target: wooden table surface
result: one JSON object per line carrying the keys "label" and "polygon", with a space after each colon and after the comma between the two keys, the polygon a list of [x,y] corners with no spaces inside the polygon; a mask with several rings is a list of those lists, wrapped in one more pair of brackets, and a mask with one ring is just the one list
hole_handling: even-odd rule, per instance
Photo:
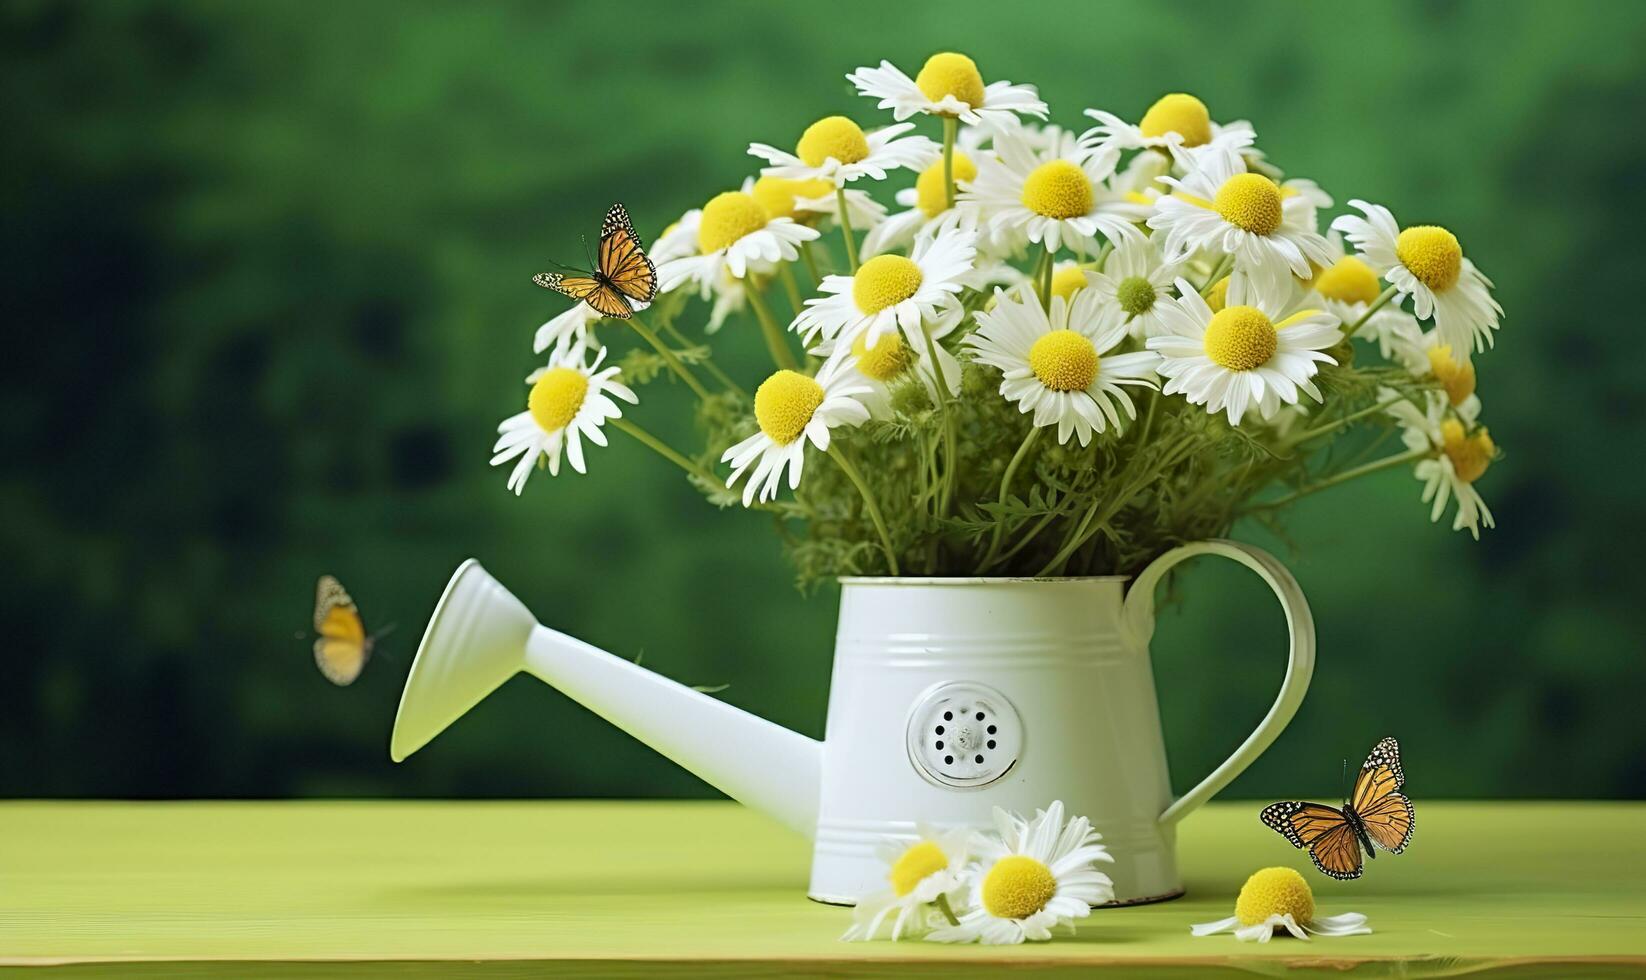
{"label": "wooden table surface", "polygon": [[[1330,882],[1256,820],[1256,803],[1215,803],[1183,822],[1179,847],[1189,895],[1172,903],[1095,912],[1072,937],[1017,947],[837,942],[851,912],[806,900],[808,843],[732,803],[541,802],[481,803],[323,802],[190,803],[0,802],[0,971],[73,976],[113,973],[165,976],[539,975],[547,971],[594,976],[800,975],[853,976],[1078,975],[1097,965],[1122,966],[1124,976],[1239,975],[1327,971],[1362,976],[1637,976],[1646,974],[1646,803],[1443,803],[1419,801],[1418,834],[1406,856],[1379,858],[1359,882]],[[1250,871],[1279,863],[1305,870],[1323,913],[1364,912],[1374,935],[1245,945],[1228,936],[1192,938],[1189,925],[1230,915],[1237,890]]]}

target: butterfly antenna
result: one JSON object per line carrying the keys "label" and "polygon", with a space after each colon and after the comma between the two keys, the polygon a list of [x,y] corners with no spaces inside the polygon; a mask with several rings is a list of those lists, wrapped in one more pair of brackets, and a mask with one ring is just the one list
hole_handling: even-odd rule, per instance
{"label": "butterfly antenna", "polygon": [[398,623],[392,622],[381,627],[376,631],[372,635],[374,642],[394,633]]}
{"label": "butterfly antenna", "polygon": [[1349,799],[1349,783],[1347,775],[1347,759],[1342,759],[1342,771],[1341,784],[1343,787],[1343,800],[1347,803]]}

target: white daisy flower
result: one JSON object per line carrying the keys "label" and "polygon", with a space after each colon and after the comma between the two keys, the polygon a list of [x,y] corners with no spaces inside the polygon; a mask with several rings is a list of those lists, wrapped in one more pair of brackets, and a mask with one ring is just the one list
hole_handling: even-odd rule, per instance
{"label": "white daisy flower", "polygon": [[1317,916],[1312,892],[1308,884],[1296,870],[1284,867],[1272,867],[1255,872],[1243,886],[1237,899],[1235,915],[1219,921],[1191,926],[1191,933],[1197,937],[1232,931],[1238,941],[1266,943],[1281,929],[1298,939],[1308,940],[1311,934],[1323,936],[1344,936],[1369,934],[1373,931],[1366,925],[1366,916],[1358,913],[1346,913],[1334,916]]}
{"label": "white daisy flower", "polygon": [[753,465],[753,472],[745,486],[743,504],[750,507],[758,495],[761,501],[775,498],[787,468],[790,489],[799,488],[807,442],[826,452],[830,443],[830,429],[840,425],[858,426],[869,418],[868,408],[857,398],[868,391],[848,358],[823,364],[815,379],[793,370],[778,370],[759,386],[754,397],[754,412],[760,431],[727,450],[721,459],[733,467],[726,487],[731,488]]}
{"label": "white daisy flower", "polygon": [[971,869],[971,908],[959,916],[959,924],[941,927],[927,934],[929,940],[941,942],[982,942],[986,944],[1010,944],[1051,939],[1051,929],[1089,915],[1092,907],[1114,900],[1112,879],[1095,869],[1096,862],[1113,860],[1085,817],[1071,818],[1065,826],[1063,803],[1055,802],[1028,822],[997,807],[993,814],[999,837],[975,835],[971,850],[983,860]]}
{"label": "white daisy flower", "polygon": [[818,227],[840,222],[840,197],[845,196],[848,223],[854,230],[874,229],[886,219],[887,209],[865,191],[848,189],[840,196],[831,182],[820,179],[797,180],[783,177],[761,176],[748,190],[773,218],[786,217],[798,223]]}
{"label": "white daisy flower", "polygon": [[1112,309],[1124,322],[1130,335],[1140,340],[1163,333],[1158,305],[1171,295],[1173,284],[1183,274],[1184,262],[1166,262],[1160,253],[1158,243],[1152,238],[1139,238],[1121,240],[1104,261],[1102,270],[1089,273],[1090,286],[1102,299],[1105,313]]}
{"label": "white daisy flower", "polygon": [[996,291],[993,309],[975,313],[978,328],[964,340],[979,362],[999,368],[1004,374],[999,393],[1032,417],[1034,426],[1057,426],[1060,444],[1075,434],[1081,446],[1089,445],[1093,432],[1102,433],[1111,425],[1117,430],[1123,425],[1115,401],[1129,418],[1136,418],[1136,408],[1124,386],[1156,387],[1153,380],[1159,355],[1147,351],[1113,355],[1107,353],[1127,337],[1126,323],[1116,310],[1105,314],[1101,297],[1092,287],[1077,291],[1071,302],[1054,295],[1049,313],[1029,290]]}
{"label": "white daisy flower", "polygon": [[1412,295],[1418,319],[1432,319],[1446,342],[1460,358],[1472,350],[1481,351],[1493,344],[1502,309],[1489,292],[1493,284],[1463,254],[1457,238],[1447,229],[1432,224],[1401,229],[1388,208],[1353,199],[1348,203],[1366,216],[1342,215],[1331,226],[1342,231],[1367,262],[1403,296]]}
{"label": "white daisy flower", "polygon": [[[958,202],[952,209],[947,202],[943,163],[941,159],[919,173],[914,188],[900,189],[895,196],[896,202],[907,210],[891,216],[869,231],[864,240],[862,256],[869,257],[908,245],[922,235],[933,236],[946,226],[974,232],[978,225],[978,212],[975,204]],[[958,192],[967,189],[977,173],[977,167],[969,155],[957,149],[952,158],[952,172]]]}
{"label": "white daisy flower", "polygon": [[1045,119],[1048,109],[1032,85],[1014,85],[1006,80],[985,85],[974,61],[961,53],[945,52],[931,56],[913,80],[890,62],[883,60],[878,68],[863,67],[846,76],[865,97],[878,98],[877,108],[893,110],[894,119],[900,122],[916,114],[953,116],[970,125],[994,124],[998,126],[1023,114]]}
{"label": "white daisy flower", "polygon": [[1174,146],[1172,151],[1185,172],[1182,177],[1161,177],[1174,190],[1156,201],[1155,213],[1148,218],[1148,227],[1165,233],[1164,253],[1168,261],[1179,261],[1200,250],[1234,257],[1234,268],[1274,282],[1291,275],[1304,280],[1312,274],[1311,262],[1324,266],[1332,261],[1325,239],[1313,227],[1314,206],[1306,194],[1283,195],[1279,186],[1268,177],[1248,171],[1245,163],[1232,151],[1220,149],[1190,157]]}
{"label": "white daisy flower", "polygon": [[491,465],[496,466],[519,457],[506,485],[519,496],[540,455],[545,456],[550,475],[558,475],[562,449],[577,473],[586,473],[582,442],[585,437],[598,446],[608,445],[602,427],[607,420],[622,416],[612,396],[637,405],[637,395],[616,380],[619,367],[599,368],[607,353],[602,346],[591,364],[585,364],[585,350],[573,349],[551,359],[546,367],[530,374],[526,382],[532,385],[527,401],[528,409],[501,422]]}
{"label": "white daisy flower", "polygon": [[1227,305],[1215,312],[1186,280],[1177,280],[1178,297],[1160,302],[1160,322],[1166,332],[1146,340],[1147,347],[1163,356],[1157,372],[1168,379],[1164,394],[1183,393],[1192,404],[1204,405],[1210,413],[1226,412],[1230,425],[1238,425],[1248,408],[1255,407],[1262,419],[1271,419],[1282,404],[1297,404],[1300,391],[1321,402],[1322,396],[1312,381],[1322,363],[1337,363],[1323,351],[1340,340],[1337,318],[1328,313],[1299,305],[1300,293],[1289,279],[1285,286],[1256,282],[1245,274],[1234,274],[1227,289]]}
{"label": "white daisy flower", "polygon": [[[586,303],[579,301],[570,308],[539,327],[534,336],[534,353],[541,353],[552,346],[554,358],[559,359],[574,349],[580,350],[593,344],[593,324],[602,319],[602,315]],[[644,304],[635,303],[636,308],[643,308]]]}
{"label": "white daisy flower", "polygon": [[763,143],[751,143],[748,152],[773,164],[762,169],[762,174],[801,180],[824,179],[837,188],[866,175],[882,181],[889,171],[900,167],[920,171],[941,154],[941,147],[925,136],[903,136],[914,127],[912,123],[901,123],[867,133],[851,120],[843,116],[830,116],[815,122],[805,130],[792,154]]}
{"label": "white daisy flower", "polygon": [[699,254],[697,240],[702,210],[694,208],[687,211],[678,219],[666,227],[649,249],[648,255],[659,268],[670,260]]}
{"label": "white daisy flower", "polygon": [[1152,105],[1137,124],[1128,123],[1112,113],[1096,109],[1087,109],[1084,114],[1100,123],[1080,136],[1082,144],[1096,148],[1123,150],[1149,148],[1166,149],[1174,144],[1189,149],[1208,145],[1221,138],[1225,145],[1247,145],[1256,140],[1251,125],[1242,119],[1223,126],[1211,121],[1207,107],[1195,96],[1184,93],[1171,93],[1163,96]]}
{"label": "white daisy flower", "polygon": [[1025,126],[994,136],[994,154],[977,158],[978,174],[961,199],[977,205],[990,233],[1004,240],[1018,239],[1041,244],[1054,253],[1063,246],[1095,252],[1099,233],[1112,240],[1141,235],[1134,223],[1147,219],[1149,208],[1129,201],[1105,184],[1118,158],[1118,151],[1088,152],[1077,147],[1072,137],[1055,133],[1049,146],[1037,150],[1023,137]]}
{"label": "white daisy flower", "polygon": [[1398,402],[1387,411],[1403,425],[1402,439],[1409,450],[1416,452],[1428,450],[1436,455],[1417,461],[1413,474],[1425,484],[1421,500],[1431,504],[1431,523],[1439,520],[1450,500],[1457,501],[1452,530],[1468,528],[1475,539],[1479,539],[1481,526],[1495,528],[1494,518],[1474,484],[1487,470],[1497,455],[1497,449],[1486,428],[1466,420],[1450,410],[1448,398],[1428,398],[1427,411],[1421,411],[1409,402]]}
{"label": "white daisy flower", "polygon": [[964,317],[964,307],[952,297],[927,324],[937,359],[937,373],[925,362],[930,352],[924,343],[912,344],[897,330],[889,330],[871,343],[868,333],[864,331],[849,341],[844,335],[834,341],[825,341],[811,353],[828,360],[851,359],[855,370],[869,390],[859,397],[869,409],[871,417],[883,419],[893,416],[892,386],[912,376],[922,384],[933,403],[939,402],[938,375],[949,398],[959,395],[962,368],[956,358],[938,342],[956,328]]}
{"label": "white daisy flower", "polygon": [[940,917],[940,913],[928,907],[942,897],[945,901],[958,900],[965,886],[962,876],[967,866],[971,833],[967,828],[940,831],[918,823],[916,841],[887,840],[877,847],[877,855],[886,863],[889,888],[861,897],[854,909],[854,923],[841,938],[847,941],[864,941],[879,938],[889,923],[889,938],[895,941],[905,936],[923,933],[930,925],[928,916]]}
{"label": "white daisy flower", "polygon": [[1304,178],[1289,178],[1283,179],[1276,177],[1283,201],[1293,198],[1300,198],[1302,202],[1301,206],[1295,205],[1297,224],[1311,230],[1318,231],[1318,210],[1333,207],[1334,199],[1312,179]]}
{"label": "white daisy flower", "polygon": [[1125,168],[1114,175],[1110,180],[1111,188],[1130,202],[1152,210],[1156,202],[1165,192],[1158,179],[1169,172],[1172,161],[1168,155],[1157,153],[1143,153],[1134,155]]}
{"label": "white daisy flower", "polygon": [[1458,360],[1450,346],[1444,343],[1437,329],[1426,332],[1420,332],[1415,341],[1397,351],[1398,358],[1414,378],[1433,380],[1441,386],[1441,392],[1436,397],[1442,397],[1465,423],[1473,424],[1480,414],[1480,401],[1476,393],[1477,375],[1472,360],[1466,358]]}
{"label": "white daisy flower", "polygon": [[670,259],[658,265],[659,287],[666,292],[688,282],[695,284],[706,300],[724,270],[740,280],[752,270],[762,272],[778,261],[793,261],[799,257],[798,245],[819,237],[819,231],[785,217],[771,217],[750,192],[753,182],[744,182],[747,189],[719,194],[699,210],[686,212],[674,234],[685,236],[688,229],[695,231],[695,254]]}
{"label": "white daisy flower", "polygon": [[933,318],[937,307],[962,289],[961,277],[972,268],[976,253],[974,233],[945,227],[936,236],[917,239],[909,257],[882,254],[864,262],[852,276],[828,275],[818,286],[823,295],[809,300],[790,326],[810,344],[818,334],[828,341],[843,338],[848,342],[866,333],[871,345],[884,334],[901,326],[911,344],[922,345],[921,320]]}
{"label": "white daisy flower", "polygon": [[[1326,309],[1337,317],[1346,327],[1359,323],[1381,294],[1382,286],[1377,273],[1358,256],[1348,255],[1343,248],[1341,234],[1335,230],[1326,235],[1331,262],[1315,269],[1307,284],[1321,299]],[[1403,358],[1403,352],[1415,350],[1420,340],[1422,331],[1415,318],[1400,305],[1384,305],[1361,324],[1353,336],[1377,343],[1383,357],[1387,359]]]}

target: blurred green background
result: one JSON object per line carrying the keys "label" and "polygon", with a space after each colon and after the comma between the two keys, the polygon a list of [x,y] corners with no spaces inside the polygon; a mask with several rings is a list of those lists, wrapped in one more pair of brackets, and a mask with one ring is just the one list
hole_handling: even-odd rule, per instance
{"label": "blurred green background", "polygon": [[[1506,454],[1481,483],[1501,527],[1479,543],[1428,522],[1416,480],[1400,471],[1310,499],[1294,513],[1286,558],[1314,603],[1321,661],[1310,697],[1286,735],[1229,791],[1236,796],[1337,792],[1340,759],[1400,735],[1415,796],[1641,796],[1646,784],[1643,565],[1625,548],[1646,540],[1639,490],[1642,408],[1639,216],[1646,213],[1646,5],[1630,3],[1279,3],[670,5],[8,2],[0,10],[6,347],[0,402],[0,544],[6,601],[0,704],[0,794],[11,796],[700,796],[713,792],[543,685],[518,679],[404,766],[386,758],[392,712],[423,622],[454,565],[475,554],[550,624],[690,683],[729,683],[722,697],[812,735],[822,734],[836,595],[799,596],[766,519],[708,508],[669,466],[617,435],[584,477],[535,478],[521,500],[486,463],[497,420],[521,408],[533,329],[566,304],[527,281],[552,256],[574,256],[610,200],[624,199],[647,235],[754,170],[750,139],[789,145],[816,116],[880,117],[842,75],[886,56],[911,72],[936,49],[969,51],[988,77],[1036,83],[1063,125],[1094,105],[1134,118],[1165,90],[1197,92],[1220,119],[1252,118],[1272,159],[1335,194],[1387,203],[1403,220],[1452,226],[1509,310],[1498,349],[1479,360],[1486,419]],[[1154,648],[1176,785],[1186,788],[1244,738],[1279,683],[1282,627],[1271,598],[1242,572],[1201,564],[1166,611]],[[305,639],[315,576],[340,575],[373,625],[399,622],[358,684],[337,690],[315,672]],[[678,385],[650,387],[636,418],[684,442],[690,402]],[[732,364],[752,380],[764,354],[751,324],[722,334]]]}

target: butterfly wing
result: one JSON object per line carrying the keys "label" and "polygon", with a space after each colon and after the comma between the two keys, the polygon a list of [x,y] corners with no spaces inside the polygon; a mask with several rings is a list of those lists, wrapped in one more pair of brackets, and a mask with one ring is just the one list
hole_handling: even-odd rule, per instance
{"label": "butterfly wing", "polygon": [[1308,849],[1311,859],[1322,872],[1338,879],[1351,879],[1360,876],[1362,864],[1358,838],[1344,813],[1330,806],[1306,802],[1289,801],[1272,804],[1259,813],[1262,822],[1282,835],[1295,847]]}
{"label": "butterfly wing", "polygon": [[614,287],[628,298],[648,304],[655,298],[657,290],[657,276],[654,263],[645,253],[640,239],[624,206],[617,202],[609,210],[602,224],[598,252],[598,267],[600,275]]}
{"label": "butterfly wing", "polygon": [[313,624],[319,634],[314,643],[314,653],[317,666],[328,681],[340,686],[351,684],[360,674],[371,652],[372,641],[366,634],[363,620],[352,599],[336,578],[326,574],[318,580]]}
{"label": "butterfly wing", "polygon": [[559,273],[539,273],[533,277],[533,283],[585,302],[603,316],[622,319],[632,316],[633,309],[626,297],[613,286],[594,276],[566,276]]}
{"label": "butterfly wing", "polygon": [[1346,820],[1341,824],[1328,830],[1315,839],[1309,847],[1309,854],[1317,868],[1326,875],[1341,880],[1351,880],[1361,876],[1363,869],[1361,841]]}
{"label": "butterfly wing", "polygon": [[1377,847],[1395,854],[1401,853],[1410,841],[1415,825],[1415,811],[1409,798],[1399,792],[1404,782],[1397,740],[1391,737],[1381,740],[1372,750],[1356,779],[1350,803],[1362,822],[1367,836]]}

